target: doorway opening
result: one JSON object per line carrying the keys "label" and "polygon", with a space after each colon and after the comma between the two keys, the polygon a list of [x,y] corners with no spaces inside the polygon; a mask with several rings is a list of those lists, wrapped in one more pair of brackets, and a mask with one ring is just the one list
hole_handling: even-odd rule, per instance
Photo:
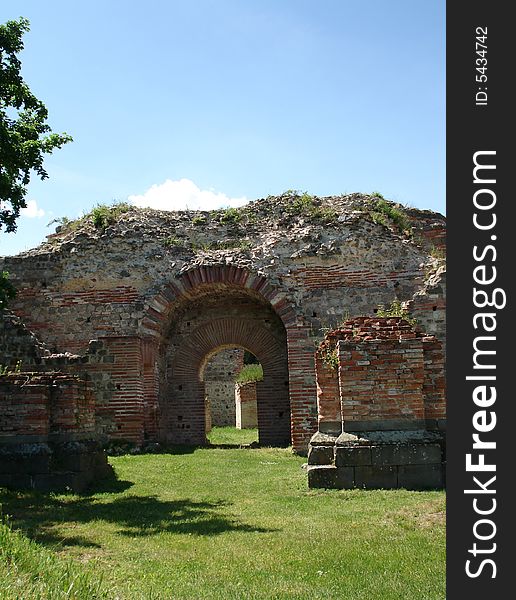
{"label": "doorway opening", "polygon": [[[220,287],[213,289],[208,287],[193,295],[171,316],[170,327],[161,344],[160,404],[161,436],[168,444],[205,445],[215,427],[226,426],[245,431],[257,428],[259,445],[265,446],[288,446],[291,442],[291,418],[286,328],[270,304],[251,290],[234,287]],[[254,377],[255,381],[236,381],[238,375],[246,376],[246,371],[255,372],[261,368],[264,378]],[[252,426],[254,412],[256,427]],[[237,410],[239,423],[237,428]]]}
{"label": "doorway opening", "polygon": [[263,368],[254,354],[241,347],[223,349],[217,352],[207,361],[201,378],[204,382],[205,398],[206,435],[209,443],[215,445],[249,446],[258,444],[257,383],[263,380]]}

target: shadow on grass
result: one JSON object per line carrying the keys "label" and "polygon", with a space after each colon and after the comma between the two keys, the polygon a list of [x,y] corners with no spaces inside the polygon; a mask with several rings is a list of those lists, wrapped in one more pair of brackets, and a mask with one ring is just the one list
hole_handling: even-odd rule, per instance
{"label": "shadow on grass", "polygon": [[33,492],[14,492],[0,489],[0,503],[3,513],[10,516],[10,521],[14,527],[22,529],[26,535],[39,542],[50,545],[94,547],[98,545],[78,535],[67,536],[59,527],[68,524],[77,524],[93,523],[103,522],[116,525],[118,535],[132,537],[152,536],[163,533],[182,534],[201,536],[212,536],[232,531],[237,532],[270,532],[275,530],[246,525],[222,513],[232,504],[224,502],[198,502],[187,499],[168,501],[162,500],[155,496],[125,496],[105,501],[102,497],[69,495],[63,496]]}
{"label": "shadow on grass", "polygon": [[120,493],[125,491],[133,486],[134,482],[119,479],[115,476],[110,476],[94,482],[89,486],[85,492],[79,495],[90,495],[100,493]]}

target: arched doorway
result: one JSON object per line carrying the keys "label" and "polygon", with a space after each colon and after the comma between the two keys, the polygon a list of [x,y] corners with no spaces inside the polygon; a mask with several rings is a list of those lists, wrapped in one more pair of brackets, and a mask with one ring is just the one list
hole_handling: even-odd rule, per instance
{"label": "arched doorway", "polygon": [[204,444],[206,439],[203,383],[199,376],[203,363],[220,347],[241,347],[254,354],[263,366],[264,380],[258,384],[260,443],[269,445],[291,444],[296,451],[305,451],[310,437],[316,429],[316,393],[313,372],[313,346],[309,340],[310,329],[296,313],[295,307],[282,292],[270,284],[264,276],[232,265],[204,265],[186,271],[163,287],[149,303],[140,327],[142,341],[145,426],[148,438],[174,444]]}
{"label": "arched doorway", "polygon": [[206,444],[205,384],[203,377],[204,368],[212,356],[224,348],[241,347],[256,356],[263,368],[263,380],[257,383],[256,391],[259,443],[266,445],[288,445],[290,441],[290,412],[286,331],[283,324],[270,305],[244,290],[229,287],[223,290],[205,290],[196,297],[190,298],[186,306],[175,314],[161,345],[162,374],[160,387],[161,435],[169,443],[192,444]]}

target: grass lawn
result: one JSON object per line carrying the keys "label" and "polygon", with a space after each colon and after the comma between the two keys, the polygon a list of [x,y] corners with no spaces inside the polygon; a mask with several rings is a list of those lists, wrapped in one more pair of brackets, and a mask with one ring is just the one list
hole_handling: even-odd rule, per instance
{"label": "grass lawn", "polygon": [[220,445],[247,446],[254,442],[258,443],[258,429],[238,429],[234,427],[213,427],[211,431],[207,435],[208,441],[213,445]]}
{"label": "grass lawn", "polygon": [[[307,490],[303,460],[285,449],[257,448],[200,448],[156,455],[130,455],[110,458],[119,479],[84,495],[19,493],[0,490],[1,511],[9,516],[13,527],[38,543],[33,545],[19,535],[15,544],[28,547],[9,549],[13,542],[4,536],[4,551],[0,546],[0,598],[117,598],[121,599],[144,598],[179,600],[316,599],[385,600],[402,598],[420,600],[445,599],[445,569],[444,492]],[[58,586],[47,570],[59,572],[61,592],[41,593],[34,586]],[[76,591],[66,592],[73,578],[76,573]],[[27,552],[35,557],[32,562],[24,558]],[[102,592],[92,591],[99,581]]]}

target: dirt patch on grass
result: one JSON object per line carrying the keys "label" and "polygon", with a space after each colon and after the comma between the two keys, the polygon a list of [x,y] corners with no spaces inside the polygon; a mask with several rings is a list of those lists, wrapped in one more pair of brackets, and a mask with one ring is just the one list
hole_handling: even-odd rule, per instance
{"label": "dirt patch on grass", "polygon": [[404,507],[396,511],[389,513],[386,520],[390,523],[395,522],[399,524],[400,522],[418,529],[426,529],[445,526],[446,514],[445,507],[441,501],[437,500],[420,504],[416,507]]}

